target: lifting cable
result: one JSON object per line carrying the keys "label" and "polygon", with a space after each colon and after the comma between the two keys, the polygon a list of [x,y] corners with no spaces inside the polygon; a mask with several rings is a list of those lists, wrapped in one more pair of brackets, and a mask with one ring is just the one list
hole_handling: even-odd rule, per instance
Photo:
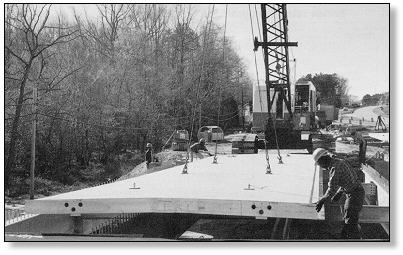
{"label": "lifting cable", "polygon": [[[254,50],[254,59],[256,75],[258,90],[260,106],[260,108],[263,112],[263,105],[261,96],[259,80],[259,75],[257,62],[256,53]],[[251,28],[252,38],[252,42],[254,42],[254,32],[252,18],[250,7],[250,5],[248,5],[249,7],[250,22]]]}
{"label": "lifting cable", "polygon": [[[279,164],[281,164],[283,163],[282,158],[280,154],[280,151],[278,143],[278,139],[276,127],[276,123],[275,118],[272,118],[274,131],[276,144],[278,155]],[[280,17],[280,12],[278,12],[278,21],[275,20],[276,19],[276,15],[273,16],[274,20],[276,24],[279,23],[280,27],[280,31],[281,29],[282,23],[281,21],[280,23],[281,15]],[[277,100],[279,100],[279,96],[278,94]],[[282,51],[281,53],[285,55],[284,51],[283,53]],[[283,94],[282,92],[281,96],[283,97]],[[281,99],[283,103],[283,98],[282,99],[281,97]],[[278,59],[275,60],[278,62]],[[285,28],[282,29],[283,30],[285,30]],[[276,56],[278,56],[277,53]],[[290,91],[287,92],[290,93]],[[280,73],[279,76],[280,78]],[[277,93],[279,94],[278,91]],[[281,49],[283,49],[282,47]],[[286,64],[287,66],[287,63]]]}
{"label": "lifting cable", "polygon": [[211,30],[212,18],[213,18],[215,5],[213,4],[212,11],[211,10],[210,22],[208,18],[207,17],[206,27],[204,33],[203,45],[202,50],[202,58],[201,71],[198,82],[197,86],[195,103],[193,106],[193,112],[190,136],[189,137],[188,147],[187,151],[185,164],[183,170],[182,169],[182,174],[187,174],[189,158],[191,141],[192,141],[193,131],[195,121],[196,109],[197,104],[199,99],[199,93],[203,75],[204,71],[205,57],[206,45],[209,40],[210,30]]}
{"label": "lifting cable", "polygon": [[[225,21],[224,25],[223,44],[223,56],[222,54],[223,60],[223,65],[225,72],[224,71],[223,74],[225,73],[225,77],[224,80],[227,81],[228,70],[227,69],[225,66],[225,46],[226,40],[225,35],[226,37],[227,18],[227,14],[228,4],[226,4],[225,9]],[[219,100],[217,116],[217,126],[221,125],[220,124],[220,120],[221,104],[221,82],[219,85],[219,91],[218,100]],[[213,164],[216,164],[217,162],[217,153],[218,139],[216,139],[215,144],[215,151],[214,153]]]}
{"label": "lifting cable", "polygon": [[278,144],[278,140],[276,128],[276,123],[274,117],[273,119],[273,125],[275,136],[276,144],[278,155],[279,164],[282,164],[283,163],[282,158],[280,152],[279,146]]}
{"label": "lifting cable", "polygon": [[[263,106],[260,89],[259,75],[258,68],[256,53],[254,50],[254,60],[256,75],[258,92],[259,96],[260,108],[263,113]],[[269,174],[271,173],[271,169],[267,145],[266,137],[265,137],[264,141],[266,160],[267,164],[266,169],[266,173]],[[254,42],[254,37],[255,39],[254,33],[252,17],[251,11],[250,4],[248,5],[249,9],[249,13],[251,29],[252,37],[252,42]],[[259,22],[257,21],[259,32],[259,37],[261,37],[260,32]],[[256,14],[256,18],[258,19],[258,17]],[[256,10],[256,5],[255,7],[255,12]]]}

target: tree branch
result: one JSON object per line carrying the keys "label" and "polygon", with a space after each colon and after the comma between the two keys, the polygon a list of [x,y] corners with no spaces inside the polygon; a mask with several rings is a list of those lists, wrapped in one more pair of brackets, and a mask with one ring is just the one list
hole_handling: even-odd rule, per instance
{"label": "tree branch", "polygon": [[10,51],[8,52],[10,53],[24,64],[27,66],[29,64],[19,56],[12,51],[8,46],[5,46],[6,50]]}

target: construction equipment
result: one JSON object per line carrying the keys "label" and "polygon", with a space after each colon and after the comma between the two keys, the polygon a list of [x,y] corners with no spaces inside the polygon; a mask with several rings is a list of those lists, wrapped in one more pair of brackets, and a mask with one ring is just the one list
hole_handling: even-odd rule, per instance
{"label": "construction equipment", "polygon": [[317,114],[316,114],[319,118],[320,125],[323,127],[331,125],[333,121],[338,119],[339,117],[339,109],[334,106],[335,105],[324,104],[320,104],[317,111]]}
{"label": "construction equipment", "polygon": [[232,139],[232,154],[247,154],[258,153],[257,149],[258,137],[256,134],[239,134]]}
{"label": "construction equipment", "polygon": [[172,146],[172,150],[175,151],[186,151],[188,148],[189,138],[189,134],[187,130],[176,130],[174,134],[173,135]]}
{"label": "construction equipment", "polygon": [[[298,46],[298,42],[289,42],[287,28],[288,24],[286,4],[261,4],[262,29],[263,33],[262,41],[258,41],[256,36],[254,40],[254,51],[257,51],[260,46],[262,47],[265,67],[265,88],[257,87],[259,99],[257,101],[257,94],[254,90],[254,107],[253,124],[255,128],[264,125],[265,135],[268,148],[304,148],[311,152],[312,150],[312,139],[309,131],[315,128],[316,94],[315,87],[309,82],[296,84],[292,90],[291,85],[289,71],[289,56],[288,47]],[[266,98],[261,98],[261,91],[265,89]],[[293,100],[292,93],[297,101]]]}
{"label": "construction equipment", "polygon": [[378,130],[382,128],[382,132],[383,130],[384,132],[388,129],[387,128],[383,120],[382,121],[382,117],[379,115],[376,122],[375,129],[376,130]]}

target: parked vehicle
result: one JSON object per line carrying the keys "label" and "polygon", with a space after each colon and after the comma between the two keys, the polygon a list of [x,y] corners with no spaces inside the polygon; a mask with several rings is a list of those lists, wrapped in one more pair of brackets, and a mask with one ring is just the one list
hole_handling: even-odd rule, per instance
{"label": "parked vehicle", "polygon": [[204,138],[207,142],[217,141],[221,141],[224,140],[224,133],[222,129],[220,127],[216,126],[204,126],[200,128],[198,132],[198,139]]}

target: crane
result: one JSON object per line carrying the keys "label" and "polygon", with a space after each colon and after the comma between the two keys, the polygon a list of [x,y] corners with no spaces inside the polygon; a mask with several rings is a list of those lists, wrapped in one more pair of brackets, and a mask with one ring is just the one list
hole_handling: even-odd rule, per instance
{"label": "crane", "polygon": [[[298,47],[298,42],[289,42],[288,33],[288,27],[287,8],[286,4],[261,4],[261,15],[262,35],[261,42],[256,36],[254,39],[254,51],[257,51],[262,46],[265,69],[265,88],[266,94],[267,114],[254,116],[254,125],[260,121],[261,125],[264,121],[265,138],[269,147],[274,148],[305,148],[312,152],[312,140],[309,132],[315,124],[316,99],[315,88],[312,83],[296,83],[294,89],[291,88],[289,58],[289,47]],[[300,103],[294,104],[292,94],[295,95]],[[261,109],[263,113],[266,110]]]}

